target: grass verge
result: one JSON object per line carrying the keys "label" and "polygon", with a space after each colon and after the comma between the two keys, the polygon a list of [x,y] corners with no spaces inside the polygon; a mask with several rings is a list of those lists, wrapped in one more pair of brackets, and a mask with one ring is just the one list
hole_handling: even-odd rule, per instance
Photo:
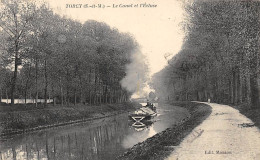
{"label": "grass verge", "polygon": [[169,156],[172,151],[174,150],[174,146],[175,146],[179,145],[182,140],[197,126],[210,115],[211,111],[211,107],[209,105],[192,102],[173,102],[172,105],[177,106],[183,107],[189,110],[191,116],[185,119],[181,122],[161,132],[150,138],[149,138],[143,142],[137,144],[130,149],[122,155],[116,158],[119,160],[162,160]]}
{"label": "grass verge", "polygon": [[243,104],[235,106],[231,105],[233,108],[238,109],[241,114],[245,115],[245,116],[253,121],[255,126],[257,126],[260,130],[260,108],[251,108],[246,105],[246,104]]}

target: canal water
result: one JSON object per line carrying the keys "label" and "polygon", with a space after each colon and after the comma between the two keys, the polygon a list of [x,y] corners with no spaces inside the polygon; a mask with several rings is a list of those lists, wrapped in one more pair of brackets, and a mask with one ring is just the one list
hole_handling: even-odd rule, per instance
{"label": "canal water", "polygon": [[186,109],[163,104],[157,104],[157,110],[158,114],[151,122],[140,125],[133,122],[129,121],[127,113],[118,115],[111,117],[95,120],[79,124],[54,128],[21,135],[17,135],[9,138],[0,140],[0,160],[39,160],[37,159],[45,160],[49,159],[58,160],[113,160],[118,156],[126,151],[134,145],[147,139],[148,138],[178,122],[189,114]]}

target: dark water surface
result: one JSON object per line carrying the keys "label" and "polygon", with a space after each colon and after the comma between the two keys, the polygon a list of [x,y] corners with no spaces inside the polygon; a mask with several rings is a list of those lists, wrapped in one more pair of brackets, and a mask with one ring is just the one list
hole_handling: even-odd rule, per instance
{"label": "dark water surface", "polygon": [[54,128],[37,132],[14,136],[14,137],[0,140],[0,160],[18,160],[31,159],[35,160],[39,159],[64,160],[113,160],[118,156],[126,151],[126,150],[139,142],[141,142],[157,133],[162,131],[179,121],[188,115],[188,111],[179,107],[175,107],[163,104],[159,104],[157,108],[158,116],[153,119],[153,122],[147,123],[144,127],[142,123],[134,123],[128,120],[128,114],[122,114],[111,117],[91,121],[80,124],[73,125]]}

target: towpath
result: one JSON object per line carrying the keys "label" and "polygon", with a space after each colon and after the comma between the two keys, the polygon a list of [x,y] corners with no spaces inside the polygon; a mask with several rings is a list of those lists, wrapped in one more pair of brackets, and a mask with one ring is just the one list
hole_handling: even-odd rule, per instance
{"label": "towpath", "polygon": [[198,126],[183,140],[179,146],[176,146],[175,150],[172,153],[166,160],[260,160],[260,131],[257,127],[253,126],[252,121],[243,115],[239,113],[239,111],[229,106],[211,103],[209,104],[212,108],[212,112],[210,116],[202,123]]}

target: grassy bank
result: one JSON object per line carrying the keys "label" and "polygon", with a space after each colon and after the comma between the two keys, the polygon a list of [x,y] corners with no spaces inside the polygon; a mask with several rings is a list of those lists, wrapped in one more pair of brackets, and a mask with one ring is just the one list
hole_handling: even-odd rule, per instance
{"label": "grassy bank", "polygon": [[96,106],[82,105],[84,104],[76,105],[63,106],[57,105],[56,106],[48,105],[47,107],[43,107],[43,105],[38,105],[37,109],[33,104],[21,105],[22,104],[11,106],[2,104],[0,107],[0,130],[1,136],[3,136],[20,133],[36,130],[68,124],[77,123],[88,120],[105,117],[113,115],[132,110],[139,106],[139,104],[127,102],[128,103],[111,104]]}
{"label": "grassy bank", "polygon": [[173,146],[177,146],[183,139],[186,136],[197,126],[210,115],[211,111],[211,107],[205,104],[200,104],[193,102],[173,102],[175,103],[170,103],[174,106],[180,106],[185,108],[189,110],[191,116],[185,119],[181,122],[169,128],[162,132],[161,132],[150,138],[141,143],[139,143],[134,146],[122,155],[117,158],[119,160],[154,160],[158,160],[163,159],[170,155],[170,153],[174,150]]}
{"label": "grassy bank", "polygon": [[249,109],[251,108],[246,105],[246,104],[243,104],[235,106],[231,105],[233,108],[238,109],[241,114],[245,115],[245,116],[253,121],[256,127],[257,126],[260,130],[260,109],[259,107],[255,109]]}

